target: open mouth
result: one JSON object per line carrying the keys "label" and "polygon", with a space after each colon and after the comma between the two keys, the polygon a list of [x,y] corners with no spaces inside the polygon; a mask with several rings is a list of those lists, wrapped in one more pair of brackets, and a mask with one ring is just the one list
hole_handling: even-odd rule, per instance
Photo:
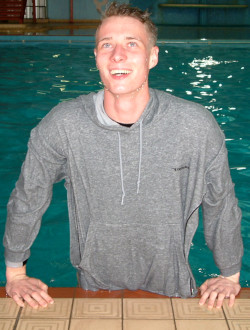
{"label": "open mouth", "polygon": [[132,71],[127,70],[123,70],[119,69],[120,70],[111,70],[111,75],[114,75],[119,77],[120,76],[128,75],[128,74],[132,72]]}

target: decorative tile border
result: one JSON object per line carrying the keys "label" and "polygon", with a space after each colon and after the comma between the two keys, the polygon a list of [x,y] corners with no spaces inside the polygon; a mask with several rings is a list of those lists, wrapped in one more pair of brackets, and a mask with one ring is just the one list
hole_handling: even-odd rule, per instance
{"label": "decorative tile border", "polygon": [[228,330],[228,328],[226,320],[206,320],[200,319],[202,320],[176,320],[176,326],[178,330],[209,330],[213,329],[222,330]]}
{"label": "decorative tile border", "polygon": [[228,306],[227,302],[224,303],[223,306],[224,311],[227,318],[228,319],[239,319],[244,320],[242,319],[247,319],[249,323],[249,330],[250,328],[250,300],[244,299],[236,299],[235,303],[233,307],[233,308]]}
{"label": "decorative tile border", "polygon": [[122,328],[122,320],[112,319],[72,319],[71,322],[70,326],[70,330],[88,329],[89,330],[121,330]]}
{"label": "decorative tile border", "polygon": [[73,298],[55,298],[54,300],[54,304],[50,305],[47,306],[49,307],[43,308],[41,307],[37,309],[34,309],[27,305],[22,309],[21,318],[30,319],[48,319],[52,318],[57,319],[66,318],[64,319],[69,319],[71,314]]}
{"label": "decorative tile border", "polygon": [[97,319],[101,318],[116,319],[122,317],[121,304],[122,303],[121,299],[117,299],[115,298],[111,299],[103,298],[84,298],[82,299],[78,298],[74,298],[74,304],[72,314],[72,318],[92,318]]}
{"label": "decorative tile border", "polygon": [[53,319],[31,319],[25,320],[23,319],[18,322],[17,330],[32,330],[36,329],[49,330],[59,330],[57,329],[64,330],[68,330],[69,326],[69,320]]}
{"label": "decorative tile border", "polygon": [[2,330],[6,330],[13,329],[16,321],[15,319],[0,319],[0,329]]}
{"label": "decorative tile border", "polygon": [[124,319],[132,319],[151,320],[173,319],[173,314],[170,299],[141,299],[130,298],[126,299],[123,299],[123,315]]}
{"label": "decorative tile border", "polygon": [[137,330],[141,329],[146,330],[153,330],[151,329],[158,330],[175,330],[175,325],[174,320],[124,320],[123,325],[123,330]]}
{"label": "decorative tile border", "polygon": [[198,302],[199,302],[199,299],[172,299],[173,308],[174,312],[175,319],[187,319],[185,320],[198,319],[206,320],[213,319],[219,319],[223,320],[224,319],[224,315],[222,309],[218,309],[214,308],[210,310],[205,306],[200,306]]}
{"label": "decorative tile border", "polygon": [[14,318],[14,320],[17,316],[20,308],[17,305],[11,298],[0,298],[0,319],[6,319],[4,318],[10,319]]}

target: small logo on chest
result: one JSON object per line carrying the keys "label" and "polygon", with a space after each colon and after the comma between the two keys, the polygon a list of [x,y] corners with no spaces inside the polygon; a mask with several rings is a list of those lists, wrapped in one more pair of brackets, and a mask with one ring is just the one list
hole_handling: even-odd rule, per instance
{"label": "small logo on chest", "polygon": [[185,169],[189,169],[189,166],[181,166],[183,167],[173,168],[174,171],[180,171]]}

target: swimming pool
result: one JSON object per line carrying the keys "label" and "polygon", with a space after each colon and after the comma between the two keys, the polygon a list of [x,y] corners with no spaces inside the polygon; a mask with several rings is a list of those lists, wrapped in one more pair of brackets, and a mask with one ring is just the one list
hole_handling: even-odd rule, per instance
{"label": "swimming pool", "polygon": [[[102,88],[93,55],[93,44],[7,43],[0,46],[0,66],[1,112],[0,133],[1,153],[0,232],[2,237],[6,215],[6,204],[19,174],[21,164],[25,157],[27,142],[30,131],[51,108],[58,103]],[[212,112],[225,133],[232,177],[236,185],[236,193],[243,213],[242,232],[245,249],[241,279],[242,286],[249,287],[250,259],[249,237],[250,219],[250,201],[249,197],[250,173],[250,96],[250,72],[249,68],[250,46],[238,44],[226,45],[222,44],[212,45],[206,44],[200,45],[180,43],[182,44],[160,44],[160,58],[158,66],[151,71],[150,86],[202,104]],[[32,249],[32,256],[28,263],[29,274],[40,278],[51,286],[76,286],[75,272],[69,261],[69,231],[65,190],[62,183],[55,184],[53,201],[45,215],[40,233]],[[213,262],[212,256],[204,241],[201,222],[193,242],[190,255],[190,262],[199,286],[207,277],[219,273]],[[3,258],[0,262],[0,286],[4,286],[5,280]],[[3,256],[3,249],[1,245],[0,252]]]}

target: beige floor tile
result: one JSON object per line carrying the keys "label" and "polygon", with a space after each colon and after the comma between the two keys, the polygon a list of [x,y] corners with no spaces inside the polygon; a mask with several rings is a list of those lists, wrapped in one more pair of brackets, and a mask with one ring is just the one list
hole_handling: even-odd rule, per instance
{"label": "beige floor tile", "polygon": [[223,307],[224,310],[227,318],[230,319],[249,319],[249,324],[250,322],[250,299],[236,299],[235,303],[233,307],[228,307],[228,301],[224,302]]}
{"label": "beige floor tile", "polygon": [[74,298],[74,304],[73,309],[72,318],[106,318],[113,319],[122,317],[121,308],[121,299],[113,298]]}
{"label": "beige floor tile", "polygon": [[15,323],[15,319],[0,319],[0,330],[8,330],[13,329]]}
{"label": "beige floor tile", "polygon": [[124,319],[142,319],[146,320],[151,319],[173,319],[173,315],[170,300],[166,299],[153,299],[149,298],[145,299],[129,298],[123,300],[123,307]]}
{"label": "beige floor tile", "polygon": [[210,310],[205,306],[200,306],[198,303],[199,299],[172,299],[173,307],[174,311],[175,319],[224,319],[224,315],[222,309],[218,309],[214,308]]}
{"label": "beige floor tile", "polygon": [[68,320],[56,319],[35,319],[27,320],[21,319],[23,320],[19,320],[17,328],[17,330],[68,330],[69,325],[69,321]]}
{"label": "beige floor tile", "polygon": [[227,324],[225,320],[176,320],[176,326],[177,330],[209,330],[213,329],[220,330],[228,330]]}
{"label": "beige floor tile", "polygon": [[16,318],[17,315],[20,307],[11,299],[9,298],[0,298],[0,319],[5,318]]}
{"label": "beige floor tile", "polygon": [[122,330],[122,320],[114,319],[72,319],[71,322],[70,326],[70,330],[77,330],[81,329],[88,330]]}
{"label": "beige floor tile", "polygon": [[72,305],[72,299],[67,298],[56,298],[58,299],[54,299],[54,304],[47,306],[49,307],[43,308],[34,309],[26,305],[24,308],[21,314],[21,318],[38,319],[44,319],[48,318],[49,319],[54,318],[58,319],[63,318],[69,318],[71,313]]}
{"label": "beige floor tile", "polygon": [[230,328],[230,330],[250,330],[250,321],[248,320],[228,320],[228,324]]}
{"label": "beige floor tile", "polygon": [[126,330],[175,330],[174,320],[124,320],[123,329]]}

